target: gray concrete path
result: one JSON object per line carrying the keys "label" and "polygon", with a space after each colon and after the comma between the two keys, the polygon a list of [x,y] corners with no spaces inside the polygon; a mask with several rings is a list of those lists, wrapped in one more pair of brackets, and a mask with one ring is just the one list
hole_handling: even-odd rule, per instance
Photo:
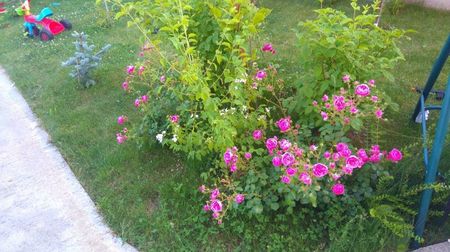
{"label": "gray concrete path", "polygon": [[435,244],[430,246],[424,247],[414,251],[415,252],[450,252],[450,238],[448,242],[438,243],[440,244]]}
{"label": "gray concrete path", "polygon": [[48,135],[41,129],[26,102],[5,74],[4,70],[0,68],[0,252],[25,251],[103,251],[136,251],[132,246],[122,243],[120,239],[115,237],[99,215],[94,204],[80,184],[56,148],[49,143]]}

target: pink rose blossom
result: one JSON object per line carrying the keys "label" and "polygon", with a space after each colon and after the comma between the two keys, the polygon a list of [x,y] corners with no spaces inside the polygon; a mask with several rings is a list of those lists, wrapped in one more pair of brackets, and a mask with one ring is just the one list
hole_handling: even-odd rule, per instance
{"label": "pink rose blossom", "polygon": [[375,86],[375,80],[371,79],[373,80],[369,80],[369,85],[373,87]]}
{"label": "pink rose blossom", "polygon": [[206,189],[205,185],[201,185],[198,189],[201,193],[204,193]]}
{"label": "pink rose blossom", "polygon": [[217,200],[213,200],[210,204],[210,209],[215,213],[221,212],[222,210],[222,205],[221,201]]}
{"label": "pink rose blossom", "polygon": [[131,65],[127,67],[127,73],[131,75],[132,74],[133,74],[135,70],[135,66]]}
{"label": "pink rose blossom", "polygon": [[291,178],[288,176],[282,176],[281,181],[286,184],[290,184],[291,182]]}
{"label": "pink rose blossom", "polygon": [[126,81],[122,83],[122,87],[126,92],[129,88],[129,83]]}
{"label": "pink rose blossom", "polygon": [[326,121],[328,120],[328,114],[326,112],[322,111],[320,113],[322,117],[323,120]]}
{"label": "pink rose blossom", "polygon": [[212,216],[215,220],[216,219],[221,215],[217,212],[213,212]]}
{"label": "pink rose blossom", "polygon": [[378,96],[372,96],[371,99],[373,102],[378,102]]}
{"label": "pink rose blossom", "polygon": [[318,104],[318,102],[314,100],[312,103],[313,106],[317,106]]}
{"label": "pink rose blossom", "polygon": [[278,142],[276,137],[272,137],[274,138],[270,138],[266,140],[266,147],[271,154],[272,152],[272,151],[278,147]]}
{"label": "pink rose blossom", "polygon": [[289,176],[293,176],[297,173],[297,169],[290,167],[286,169],[286,174]]}
{"label": "pink rose blossom", "polygon": [[257,141],[261,139],[263,134],[261,130],[257,130],[253,131],[253,138],[256,142]]}
{"label": "pink rose blossom", "polygon": [[329,97],[325,94],[324,96],[323,94],[322,100],[323,102],[327,102],[329,99]]}
{"label": "pink rose blossom", "polygon": [[134,101],[134,105],[136,108],[140,106],[141,102],[139,98],[138,98]]}
{"label": "pink rose blossom", "polygon": [[379,119],[381,119],[383,115],[383,111],[381,109],[377,109],[375,112],[376,117]]}
{"label": "pink rose blossom", "polygon": [[282,155],[282,161],[283,165],[287,167],[293,165],[295,163],[295,159],[294,155],[288,152],[287,152]]}
{"label": "pink rose blossom", "polygon": [[138,75],[142,75],[143,71],[144,73],[145,67],[144,66],[140,66],[138,71]]}
{"label": "pink rose blossom", "polygon": [[257,72],[255,76],[256,79],[258,80],[262,80],[266,78],[267,77],[267,73],[263,70],[261,70]]}
{"label": "pink rose blossom", "polygon": [[205,204],[203,207],[203,209],[206,213],[207,212],[211,210],[209,205]]}
{"label": "pink rose blossom", "polygon": [[331,108],[331,104],[330,103],[326,103],[325,106],[327,109]]}
{"label": "pink rose blossom", "polygon": [[352,106],[350,109],[350,112],[353,114],[355,114],[359,112],[359,111],[356,107]]}
{"label": "pink rose blossom", "polygon": [[279,143],[280,147],[283,151],[287,151],[291,146],[291,143],[287,140],[286,139],[282,139]]}
{"label": "pink rose blossom", "polygon": [[339,153],[340,152],[344,150],[347,150],[349,148],[347,144],[342,142],[338,142],[340,143],[336,144],[336,149]]}
{"label": "pink rose blossom", "polygon": [[248,152],[247,151],[244,155],[244,157],[248,160],[252,158],[252,154]]}
{"label": "pink rose blossom", "polygon": [[299,148],[296,148],[294,151],[296,156],[299,157],[301,157],[303,154],[304,150]]}
{"label": "pink rose blossom", "polygon": [[116,136],[117,143],[120,144],[124,143],[127,139],[127,136],[122,134],[123,133],[117,133]]}
{"label": "pink rose blossom", "polygon": [[242,194],[237,194],[235,198],[235,202],[238,204],[240,204],[245,200],[245,196]]}
{"label": "pink rose blossom", "polygon": [[338,153],[333,153],[332,158],[334,161],[338,161],[340,158],[340,154]]}
{"label": "pink rose blossom", "polygon": [[337,196],[345,194],[345,186],[343,184],[339,183],[332,186],[332,192]]}
{"label": "pink rose blossom", "polygon": [[163,74],[160,78],[160,82],[163,83],[166,81],[166,78]]}
{"label": "pink rose blossom", "polygon": [[127,123],[127,117],[122,115],[117,118],[117,122],[119,125],[123,125],[126,121]]}
{"label": "pink rose blossom", "polygon": [[334,169],[336,166],[337,165],[333,162],[330,162],[329,165],[330,169]]}
{"label": "pink rose blossom", "polygon": [[174,114],[176,115],[171,115],[170,117],[170,121],[175,124],[179,122],[179,115],[178,115]]}
{"label": "pink rose blossom", "polygon": [[282,162],[281,157],[277,156],[275,156],[274,158],[273,156],[272,162],[275,167],[278,167],[282,165]]}
{"label": "pink rose blossom", "polygon": [[141,99],[143,103],[147,103],[148,101],[148,96],[147,95],[143,95],[141,98]]}
{"label": "pink rose blossom", "polygon": [[349,83],[350,81],[350,75],[345,75],[342,77],[342,81],[345,83]]}
{"label": "pink rose blossom", "polygon": [[314,176],[318,177],[319,178],[324,176],[327,175],[328,171],[328,167],[325,165],[321,163],[318,163],[313,165],[313,169],[312,169]]}
{"label": "pink rose blossom", "polygon": [[364,163],[367,162],[368,158],[368,156],[365,150],[363,149],[359,149],[357,152],[358,157],[361,158],[361,159]]}
{"label": "pink rose blossom", "polygon": [[346,165],[343,167],[342,166],[342,170],[344,174],[351,175],[353,171],[353,168],[350,167]]}
{"label": "pink rose blossom", "polygon": [[291,125],[291,121],[290,117],[285,117],[287,118],[282,118],[276,122],[276,123],[278,127],[282,133],[287,132],[289,129],[290,131]]}
{"label": "pink rose blossom", "polygon": [[395,148],[391,150],[388,154],[386,158],[387,159],[395,163],[396,163],[401,160],[402,160],[403,157],[402,152]]}
{"label": "pink rose blossom", "polygon": [[214,200],[219,196],[220,192],[218,188],[216,188],[211,192],[210,199],[213,200]]}
{"label": "pink rose blossom", "polygon": [[337,111],[341,111],[345,109],[346,105],[345,98],[342,96],[334,96],[333,98],[333,102],[335,110]]}
{"label": "pink rose blossom", "polygon": [[232,163],[230,166],[230,172],[234,173],[237,169],[237,167],[236,163]]}
{"label": "pink rose blossom", "polygon": [[271,43],[265,43],[261,49],[264,52],[272,52],[270,53],[275,54],[275,52],[276,52]]}
{"label": "pink rose blossom", "polygon": [[325,159],[328,159],[326,160],[330,159],[331,155],[331,153],[327,151],[323,154],[323,155]]}
{"label": "pink rose blossom", "polygon": [[364,97],[370,95],[370,88],[365,84],[361,84],[356,87],[355,92],[356,95]]}
{"label": "pink rose blossom", "polygon": [[347,166],[353,169],[356,168],[360,168],[362,167],[362,163],[361,159],[353,155],[349,156],[346,160],[346,166]]}
{"label": "pink rose blossom", "polygon": [[232,153],[231,149],[226,149],[228,150],[224,153],[223,158],[225,162],[227,165],[231,164],[231,163],[233,159],[234,154]]}
{"label": "pink rose blossom", "polygon": [[308,173],[304,172],[302,173],[301,173],[298,179],[306,185],[310,185],[312,184],[312,180],[310,176],[309,177]]}

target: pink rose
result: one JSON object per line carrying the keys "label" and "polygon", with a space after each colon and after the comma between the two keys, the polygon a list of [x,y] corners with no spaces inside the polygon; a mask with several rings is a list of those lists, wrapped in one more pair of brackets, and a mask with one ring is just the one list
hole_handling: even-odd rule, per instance
{"label": "pink rose", "polygon": [[295,159],[294,155],[290,154],[292,153],[287,152],[282,155],[282,161],[283,165],[287,167],[293,165],[295,163]]}
{"label": "pink rose", "polygon": [[323,154],[323,155],[325,159],[330,159],[331,155],[331,153],[327,151]]}
{"label": "pink rose", "polygon": [[203,209],[206,213],[207,212],[211,210],[209,205],[205,204],[203,207]]}
{"label": "pink rose", "polygon": [[294,153],[295,151],[295,155],[298,157],[301,157],[303,154],[304,150],[299,148],[295,148]]}
{"label": "pink rose", "polygon": [[254,131],[253,132],[253,139],[257,141],[261,139],[263,134],[261,130],[256,130]]}
{"label": "pink rose", "polygon": [[129,83],[126,81],[122,83],[122,87],[126,92],[129,88]]}
{"label": "pink rose", "polygon": [[371,79],[373,80],[369,80],[369,85],[373,87],[375,86],[375,80]]}
{"label": "pink rose", "polygon": [[283,151],[287,151],[291,146],[291,143],[287,140],[286,139],[282,139],[279,143],[280,147]]}
{"label": "pink rose", "polygon": [[340,111],[344,110],[346,106],[345,98],[342,96],[333,96],[333,102],[335,110]]}
{"label": "pink rose", "polygon": [[353,155],[349,156],[346,160],[346,166],[347,166],[353,169],[356,168],[360,168],[362,167],[362,163],[361,159]]}
{"label": "pink rose", "polygon": [[278,147],[278,142],[276,137],[272,137],[274,138],[270,138],[266,140],[266,147],[270,153]]}
{"label": "pink rose", "polygon": [[198,189],[201,193],[204,193],[206,189],[205,185],[201,185]]}
{"label": "pink rose", "polygon": [[148,96],[147,95],[143,95],[141,98],[141,99],[143,103],[147,103],[148,101]]}
{"label": "pink rose", "polygon": [[321,163],[318,163],[313,165],[313,169],[312,169],[314,176],[318,177],[319,178],[324,176],[327,175],[328,171],[328,167],[325,165]]}
{"label": "pink rose", "polygon": [[345,194],[345,186],[343,184],[339,183],[332,186],[332,192],[337,196]]}
{"label": "pink rose", "polygon": [[403,156],[401,152],[400,150],[399,152],[399,150],[395,148],[391,150],[388,154],[386,158],[387,159],[395,163],[396,163],[401,160],[402,160]]}
{"label": "pink rose", "polygon": [[139,70],[138,71],[138,75],[142,75],[143,71],[144,73],[145,67],[144,66],[140,66]]}
{"label": "pink rose", "polygon": [[223,158],[226,164],[228,165],[232,162],[234,154],[232,153],[231,149],[226,149],[228,150],[224,153]]}
{"label": "pink rose", "polygon": [[379,119],[381,119],[383,115],[383,111],[381,109],[377,109],[375,112],[376,117]]}
{"label": "pink rose", "polygon": [[361,159],[364,163],[367,162],[368,158],[368,156],[365,150],[363,149],[359,149],[357,152],[358,157],[361,158]]}
{"label": "pink rose", "polygon": [[338,142],[340,143],[336,144],[336,149],[339,153],[340,152],[349,148],[347,144],[342,142]]}
{"label": "pink rose", "polygon": [[287,132],[291,127],[291,121],[290,117],[285,117],[287,118],[282,118],[276,122],[276,123],[278,127],[282,133]]}
{"label": "pink rose", "polygon": [[351,175],[353,171],[353,168],[350,167],[346,165],[342,168],[343,173],[349,175]]}
{"label": "pink rose", "polygon": [[222,205],[221,201],[217,200],[213,200],[210,204],[210,209],[215,213],[221,212],[222,210]]}
{"label": "pink rose", "polygon": [[290,184],[291,180],[292,179],[288,176],[283,176],[281,179],[282,183],[289,184]]}
{"label": "pink rose", "polygon": [[217,212],[213,212],[212,217],[215,219],[219,218],[220,214]]}
{"label": "pink rose", "polygon": [[332,158],[334,161],[338,161],[341,157],[339,153],[333,153]]}
{"label": "pink rose", "polygon": [[304,172],[300,174],[299,179],[302,182],[306,185],[310,185],[312,184],[312,180],[310,176],[309,177],[308,173]]}
{"label": "pink rose", "polygon": [[372,96],[371,99],[373,102],[378,102],[378,97],[376,96]]}
{"label": "pink rose", "polygon": [[342,77],[342,81],[345,83],[349,83],[350,81],[350,75],[345,75]]}
{"label": "pink rose", "polygon": [[317,106],[318,104],[318,102],[314,100],[312,103],[313,106]]}
{"label": "pink rose", "polygon": [[179,122],[179,115],[178,115],[174,114],[176,115],[172,115],[170,116],[170,120],[172,123],[176,123],[175,124]]}
{"label": "pink rose", "polygon": [[322,100],[323,102],[327,102],[329,99],[329,97],[325,94],[324,96],[323,94]]}
{"label": "pink rose", "polygon": [[232,163],[230,166],[230,172],[234,173],[237,169],[237,167],[236,163]]}
{"label": "pink rose", "polygon": [[124,143],[127,139],[127,136],[122,134],[123,133],[117,133],[116,136],[117,143],[120,144]]}
{"label": "pink rose", "polygon": [[290,167],[285,170],[287,171],[285,171],[288,176],[293,176],[297,173],[297,169]]}
{"label": "pink rose", "polygon": [[131,75],[132,74],[133,74],[135,70],[135,66],[131,65],[127,67],[127,73]]}
{"label": "pink rose", "polygon": [[247,151],[244,155],[244,157],[248,160],[252,158],[252,154],[248,152]]}
{"label": "pink rose", "polygon": [[240,204],[245,200],[245,196],[242,194],[237,194],[235,198],[235,202],[238,204]]}
{"label": "pink rose", "polygon": [[214,200],[219,196],[220,192],[218,188],[216,188],[211,192],[210,199],[213,200]]}
{"label": "pink rose", "polygon": [[326,121],[328,120],[328,114],[325,112],[321,111],[320,113],[322,117],[323,120]]}
{"label": "pink rose", "polygon": [[275,167],[278,167],[282,165],[282,162],[280,157],[279,156],[275,156],[274,158],[273,156],[272,162]]}
{"label": "pink rose", "polygon": [[138,98],[134,101],[134,105],[136,108],[140,106],[141,102],[139,98]]}
{"label": "pink rose", "polygon": [[263,70],[261,70],[256,73],[255,78],[258,80],[262,80],[267,77],[267,73]]}
{"label": "pink rose", "polygon": [[359,110],[355,107],[352,106],[350,109],[350,112],[353,114],[355,114],[359,112]]}
{"label": "pink rose", "polygon": [[163,83],[166,81],[166,78],[163,74],[160,78],[160,82]]}
{"label": "pink rose", "polygon": [[370,88],[365,84],[361,84],[356,87],[355,92],[356,95],[364,97],[370,95]]}
{"label": "pink rose", "polygon": [[122,115],[117,118],[117,123],[120,125],[122,125],[127,121],[127,117]]}
{"label": "pink rose", "polygon": [[336,166],[337,165],[333,162],[330,162],[329,165],[330,169],[334,169]]}
{"label": "pink rose", "polygon": [[272,52],[270,53],[275,54],[275,52],[276,52],[271,43],[265,43],[261,49],[264,52]]}

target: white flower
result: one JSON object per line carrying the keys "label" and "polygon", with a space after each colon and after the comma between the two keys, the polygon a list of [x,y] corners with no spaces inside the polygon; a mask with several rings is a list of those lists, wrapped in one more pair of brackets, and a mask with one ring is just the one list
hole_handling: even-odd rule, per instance
{"label": "white flower", "polygon": [[175,142],[177,142],[177,135],[173,135],[172,141]]}
{"label": "white flower", "polygon": [[164,135],[163,134],[158,134],[157,133],[156,138],[161,144],[163,140],[163,138]]}

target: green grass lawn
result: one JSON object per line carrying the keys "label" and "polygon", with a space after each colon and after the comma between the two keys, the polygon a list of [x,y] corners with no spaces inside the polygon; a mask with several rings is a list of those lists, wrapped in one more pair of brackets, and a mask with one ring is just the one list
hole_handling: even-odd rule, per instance
{"label": "green grass lawn", "polygon": [[[202,225],[190,224],[199,220],[191,213],[200,213],[201,202],[196,201],[195,189],[200,182],[196,167],[202,164],[188,162],[163,149],[153,149],[142,152],[132,144],[118,146],[115,141],[116,117],[121,114],[133,114],[133,98],[125,95],[120,86],[124,76],[124,67],[136,61],[139,48],[139,33],[133,28],[127,28],[125,22],[117,22],[111,27],[100,27],[102,16],[92,1],[68,0],[53,8],[56,16],[68,19],[73,23],[74,30],[83,31],[90,36],[90,40],[100,48],[108,42],[113,46],[103,59],[103,64],[95,73],[98,82],[96,86],[88,89],[80,88],[68,75],[69,70],[60,66],[73,52],[72,38],[67,32],[46,43],[22,37],[22,18],[5,15],[0,21],[0,65],[4,67],[23,94],[58,148],[95,202],[108,223],[118,235],[138,248],[144,250],[199,250],[231,250],[241,239],[226,232],[220,233],[220,228],[204,229]],[[390,112],[389,117],[394,119],[384,125],[388,135],[386,144],[406,145],[420,140],[419,127],[408,122],[418,97],[411,89],[424,83],[434,60],[450,30],[450,13],[424,9],[416,6],[407,6],[396,16],[391,16],[387,11],[382,21],[382,26],[416,30],[400,45],[407,59],[395,69],[396,84],[389,86],[389,93],[400,106],[400,112]],[[300,73],[295,64],[296,37],[292,29],[297,28],[298,22],[314,16],[312,10],[319,6],[309,0],[264,0],[259,3],[274,10],[268,19],[266,38],[274,43],[286,71],[291,77]],[[32,7],[35,13],[52,0],[34,1]],[[449,228],[433,236],[438,240],[450,235]],[[171,208],[178,201],[185,201],[184,211]],[[450,163],[450,151],[447,147],[443,157],[446,164]],[[442,88],[447,78],[444,74],[438,81]],[[450,64],[446,65],[443,73],[450,73]]]}

